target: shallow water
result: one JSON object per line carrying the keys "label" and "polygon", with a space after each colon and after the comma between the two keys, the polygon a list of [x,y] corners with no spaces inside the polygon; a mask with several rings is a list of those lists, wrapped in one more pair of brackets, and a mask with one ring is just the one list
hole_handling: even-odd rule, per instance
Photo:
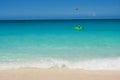
{"label": "shallow water", "polygon": [[[5,69],[9,68],[28,67],[41,67],[46,68],[54,66],[57,66],[62,67],[60,66],[65,65],[68,67],[73,68],[94,69],[120,69],[120,63],[119,65],[120,59],[120,20],[114,20],[110,19],[112,20],[50,20],[30,21],[0,21],[0,65],[1,69],[5,68]],[[83,28],[83,30],[79,31],[73,30],[75,29],[73,28],[80,24]],[[110,68],[106,68],[106,66],[108,67]]]}

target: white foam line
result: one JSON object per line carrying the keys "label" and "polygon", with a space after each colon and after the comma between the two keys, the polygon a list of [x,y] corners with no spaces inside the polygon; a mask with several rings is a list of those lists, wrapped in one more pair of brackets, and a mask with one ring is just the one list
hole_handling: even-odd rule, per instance
{"label": "white foam line", "polygon": [[30,62],[29,61],[27,62],[21,63],[23,62],[19,63],[17,62],[15,63],[0,63],[0,69],[15,69],[28,67],[37,68],[46,68],[57,67],[59,68],[64,67],[71,68],[75,69],[76,68],[88,70],[120,70],[120,57],[118,58],[111,58],[99,59],[95,59],[84,61],[72,62],[65,60],[52,59],[51,57],[51,59],[47,59],[38,61]]}

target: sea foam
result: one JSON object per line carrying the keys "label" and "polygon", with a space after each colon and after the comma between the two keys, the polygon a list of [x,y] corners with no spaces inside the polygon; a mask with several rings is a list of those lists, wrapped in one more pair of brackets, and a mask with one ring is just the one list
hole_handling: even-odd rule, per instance
{"label": "sea foam", "polygon": [[95,59],[80,61],[70,61],[66,60],[52,59],[53,58],[35,61],[19,62],[14,62],[4,63],[0,63],[0,69],[4,70],[8,69],[12,69],[25,68],[55,68],[53,67],[62,68],[66,68],[64,67],[72,69],[77,69],[92,70],[120,70],[120,57],[116,58],[109,58],[99,59]]}

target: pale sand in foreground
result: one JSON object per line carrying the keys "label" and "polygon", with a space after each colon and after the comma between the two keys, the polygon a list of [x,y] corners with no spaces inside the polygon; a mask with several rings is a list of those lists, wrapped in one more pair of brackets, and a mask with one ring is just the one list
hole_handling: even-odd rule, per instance
{"label": "pale sand in foreground", "polygon": [[61,69],[53,68],[55,69],[25,69],[9,70],[0,70],[0,80],[120,80],[120,71],[96,71],[88,70],[90,71],[86,70],[72,69],[65,69],[67,68]]}

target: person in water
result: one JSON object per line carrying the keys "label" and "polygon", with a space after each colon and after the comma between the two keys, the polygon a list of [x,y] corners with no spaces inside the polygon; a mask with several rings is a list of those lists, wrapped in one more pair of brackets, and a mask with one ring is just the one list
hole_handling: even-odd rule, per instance
{"label": "person in water", "polygon": [[80,28],[82,26],[78,25],[77,28]]}
{"label": "person in water", "polygon": [[82,26],[79,25],[75,27],[75,30],[82,30],[83,29]]}

